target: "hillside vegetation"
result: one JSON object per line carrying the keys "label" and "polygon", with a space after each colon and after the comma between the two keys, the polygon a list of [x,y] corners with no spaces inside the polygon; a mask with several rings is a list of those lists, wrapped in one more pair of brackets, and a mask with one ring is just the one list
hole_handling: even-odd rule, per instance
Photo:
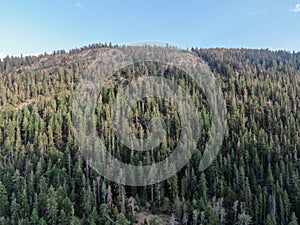
{"label": "hillside vegetation", "polygon": [[[300,211],[300,54],[280,51],[237,49],[191,49],[194,53],[205,61],[220,81],[227,108],[227,128],[222,147],[215,161],[203,172],[199,172],[199,163],[204,150],[210,125],[210,115],[205,96],[181,71],[152,62],[132,65],[117,72],[112,80],[100,94],[96,111],[98,132],[110,152],[121,160],[137,165],[144,165],[163,160],[170,154],[180,134],[180,123],[176,111],[161,99],[149,98],[137,103],[130,120],[132,131],[140,139],[148,135],[147,122],[154,116],[162,115],[167,125],[167,139],[156,149],[150,152],[134,154],[119,141],[113,131],[109,118],[111,105],[121,87],[142,75],[151,75],[162,76],[175,81],[191,94],[201,116],[201,129],[198,146],[192,158],[181,171],[170,179],[156,184],[143,187],[130,187],[107,181],[93,170],[86,162],[80,153],[74,137],[71,113],[74,92],[83,73],[98,55],[116,46],[96,44],[67,52],[63,51],[31,57],[6,57],[0,64],[0,224],[135,224],[161,224],[167,220],[171,224],[283,224],[295,225],[299,223]],[[140,217],[146,221],[139,221]]]}

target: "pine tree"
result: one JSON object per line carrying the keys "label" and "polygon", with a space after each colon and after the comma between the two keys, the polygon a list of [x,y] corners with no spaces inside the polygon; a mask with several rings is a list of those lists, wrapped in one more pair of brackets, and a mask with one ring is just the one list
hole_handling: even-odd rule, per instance
{"label": "pine tree", "polygon": [[117,215],[116,221],[116,225],[129,225],[130,223],[131,222],[127,220],[124,214],[121,213]]}
{"label": "pine tree", "polygon": [[287,225],[297,225],[298,223],[298,218],[297,218],[295,213],[293,211],[291,218],[291,222]]}
{"label": "pine tree", "polygon": [[238,215],[238,217],[237,224],[240,225],[247,225],[251,224],[251,216],[250,216],[244,212]]}
{"label": "pine tree", "polygon": [[30,224],[34,225],[38,225],[40,224],[40,220],[37,209],[35,207],[32,211],[31,217],[30,220]]}
{"label": "pine tree", "polygon": [[52,224],[57,224],[58,218],[58,208],[57,197],[55,189],[54,190],[53,186],[50,186],[49,191],[49,196],[47,200],[47,212],[46,216],[47,220],[47,223]]}
{"label": "pine tree", "polygon": [[208,205],[205,210],[205,224],[210,225],[220,224],[219,223],[220,221],[218,219],[213,209],[210,205]]}
{"label": "pine tree", "polygon": [[8,199],[8,195],[5,187],[1,181],[0,182],[0,217],[4,217],[4,218],[8,216],[9,203]]}

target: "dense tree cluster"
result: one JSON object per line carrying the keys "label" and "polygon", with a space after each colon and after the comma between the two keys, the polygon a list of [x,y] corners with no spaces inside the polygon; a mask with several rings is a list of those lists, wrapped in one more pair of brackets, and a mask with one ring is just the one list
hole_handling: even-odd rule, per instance
{"label": "dense tree cluster", "polygon": [[141,223],[148,224],[281,224],[299,224],[300,214],[300,54],[281,51],[234,49],[192,49],[191,51],[205,61],[220,81],[226,102],[228,126],[221,151],[211,166],[203,172],[199,171],[199,163],[204,150],[211,119],[205,97],[199,88],[180,70],[151,62],[135,64],[117,72],[109,84],[100,94],[96,111],[98,132],[110,152],[121,160],[137,165],[147,165],[165,159],[174,147],[180,135],[180,123],[178,114],[171,105],[158,98],[148,98],[138,102],[129,119],[131,130],[138,138],[146,138],[149,134],[147,123],[153,117],[160,116],[164,118],[167,125],[167,137],[158,148],[148,152],[135,153],[123,145],[117,138],[112,129],[110,108],[120,89],[141,75],[163,76],[176,82],[190,93],[200,112],[200,121],[201,129],[198,146],[191,160],[179,173],[167,180],[156,184],[142,187],[129,187],[110,182],[97,174],[86,162],[80,153],[73,134],[71,111],[74,91],[83,72],[101,52],[114,47],[110,45],[97,44],[67,52],[62,50],[49,55],[45,54],[38,57],[7,57],[0,64],[0,224],[132,224],[140,221],[141,215],[147,213],[153,215],[145,218]]}

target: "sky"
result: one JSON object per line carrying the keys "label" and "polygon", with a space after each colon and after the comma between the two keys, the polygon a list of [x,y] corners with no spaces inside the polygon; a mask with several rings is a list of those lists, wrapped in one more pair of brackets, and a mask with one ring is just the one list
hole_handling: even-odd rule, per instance
{"label": "sky", "polygon": [[14,0],[0,0],[0,58],[7,55],[34,55],[61,49],[67,50],[95,43],[102,43],[125,44],[148,40],[169,42],[184,48],[199,47],[203,48],[212,47],[259,48],[268,48],[274,50],[300,51],[300,0],[189,0],[185,1],[179,0],[118,0],[51,0],[47,1],[35,0],[18,1]]}

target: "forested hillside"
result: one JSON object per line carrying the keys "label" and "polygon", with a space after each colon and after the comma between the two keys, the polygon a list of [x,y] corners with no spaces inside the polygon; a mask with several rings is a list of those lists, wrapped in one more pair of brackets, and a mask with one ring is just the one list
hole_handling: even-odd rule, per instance
{"label": "forested hillside", "polygon": [[167,125],[168,137],[156,151],[134,154],[117,140],[110,125],[110,107],[119,90],[131,80],[141,75],[163,76],[176,82],[192,94],[195,104],[200,110],[202,128],[197,149],[188,164],[177,174],[168,180],[152,185],[141,187],[129,187],[108,181],[96,173],[86,162],[80,153],[74,137],[71,111],[74,92],[83,73],[101,53],[116,46],[96,44],[67,52],[59,51],[34,57],[6,57],[0,63],[0,224],[149,224],[263,224],[267,225],[278,224],[299,225],[300,210],[300,53],[291,53],[283,51],[236,49],[192,49],[191,51],[205,61],[220,81],[227,108],[227,128],[222,147],[215,161],[203,172],[199,172],[199,164],[205,145],[210,124],[210,116],[205,97],[186,76],[175,68],[164,67],[152,62],[132,65],[118,72],[100,95],[96,111],[98,132],[110,152],[124,161],[137,165],[161,161],[171,153],[167,149],[174,147],[180,131],[178,115],[171,106],[157,98],[150,98],[138,103],[130,120],[132,130],[140,139],[148,135],[146,123],[153,116],[163,115]]}

